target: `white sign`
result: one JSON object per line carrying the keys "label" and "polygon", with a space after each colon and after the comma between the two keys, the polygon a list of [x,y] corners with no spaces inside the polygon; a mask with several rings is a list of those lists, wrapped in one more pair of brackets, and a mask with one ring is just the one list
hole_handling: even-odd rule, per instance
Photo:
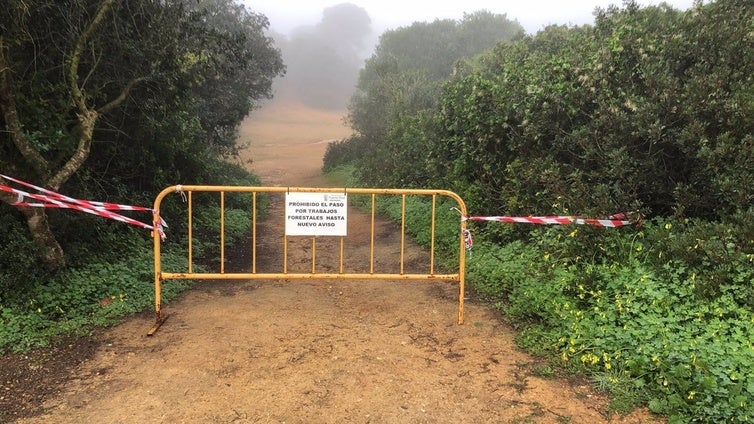
{"label": "white sign", "polygon": [[285,235],[290,236],[347,236],[347,193],[292,193],[288,192],[286,196],[286,205],[285,209],[286,221],[286,228]]}

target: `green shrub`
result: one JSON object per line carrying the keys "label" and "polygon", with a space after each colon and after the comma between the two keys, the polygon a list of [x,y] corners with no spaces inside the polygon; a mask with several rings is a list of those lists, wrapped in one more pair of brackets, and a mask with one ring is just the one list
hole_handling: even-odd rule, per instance
{"label": "green shrub", "polygon": [[[754,364],[754,332],[751,327],[754,312],[748,302],[754,276],[751,264],[754,256],[739,250],[741,241],[730,237],[720,244],[717,231],[724,227],[711,223],[679,224],[664,220],[657,220],[633,229],[594,229],[571,226],[535,229],[526,243],[519,241],[502,246],[489,244],[479,234],[468,267],[468,282],[506,313],[506,319],[520,329],[518,341],[529,350],[550,357],[565,367],[589,374],[598,386],[610,390],[615,396],[613,408],[624,411],[639,403],[647,403],[652,410],[669,416],[672,422],[746,422],[754,417],[754,386],[743,376]],[[726,255],[725,281],[719,281],[719,270],[708,260],[712,252],[699,253],[705,240],[713,240],[715,255]],[[700,292],[700,287],[711,286],[715,290]],[[670,255],[673,247],[683,251]],[[690,245],[679,240],[694,240]]]}
{"label": "green shrub", "polygon": [[[58,337],[69,334],[81,334],[91,330],[95,326],[115,324],[120,317],[147,309],[154,304],[154,268],[150,240],[145,240],[143,245],[123,250],[106,261],[94,262],[84,266],[67,269],[47,279],[35,282],[24,295],[14,298],[12,302],[3,306],[1,316],[3,324],[0,331],[0,351],[22,352],[29,349],[47,346]],[[168,301],[190,285],[185,280],[177,283],[171,282],[163,286],[163,299]],[[175,265],[186,260],[167,251],[163,256],[163,263],[168,266]]]}
{"label": "green shrub", "polygon": [[354,136],[329,143],[324,154],[322,171],[326,173],[330,172],[339,166],[351,164],[355,163],[362,155],[365,148],[363,137]]}

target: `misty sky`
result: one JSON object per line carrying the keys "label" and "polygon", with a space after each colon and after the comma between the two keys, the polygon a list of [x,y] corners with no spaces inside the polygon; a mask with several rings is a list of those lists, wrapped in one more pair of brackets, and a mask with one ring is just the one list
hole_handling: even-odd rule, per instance
{"label": "misty sky", "polygon": [[[592,13],[596,7],[606,7],[612,4],[622,6],[622,0],[459,0],[455,1],[421,0],[353,0],[349,1],[327,0],[242,0],[250,10],[264,14],[271,20],[271,30],[287,34],[294,28],[304,25],[314,25],[319,21],[325,8],[342,3],[350,2],[365,9],[372,20],[372,28],[379,33],[387,29],[409,25],[413,22],[420,21],[430,22],[439,18],[461,19],[464,13],[485,9],[494,13],[507,14],[509,19],[517,19],[529,34],[533,34],[548,24],[569,24],[576,25],[594,22]],[[666,0],[665,2],[678,9],[685,10],[693,5],[694,0]],[[656,5],[662,2],[655,0],[638,0],[639,5]]]}

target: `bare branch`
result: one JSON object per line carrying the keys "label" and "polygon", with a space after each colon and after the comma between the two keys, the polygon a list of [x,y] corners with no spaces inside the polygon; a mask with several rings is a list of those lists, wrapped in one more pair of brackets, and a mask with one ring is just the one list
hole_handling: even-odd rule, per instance
{"label": "bare branch", "polygon": [[[95,16],[78,39],[71,56],[68,73],[71,94],[78,110],[77,117],[78,122],[79,138],[76,150],[66,163],[48,180],[47,185],[54,190],[59,189],[82,165],[88,157],[90,153],[94,129],[100,113],[87,105],[86,98],[79,84],[79,63],[88,43],[112,6],[115,0],[103,0]],[[117,99],[107,104],[115,102]]]}
{"label": "bare branch", "polygon": [[69,82],[75,104],[77,105],[80,114],[86,113],[89,109],[86,104],[85,96],[78,84],[78,70],[81,57],[89,40],[103,20],[106,14],[112,6],[115,0],[104,0],[97,12],[97,14],[87,27],[83,34],[78,39],[76,45],[72,53],[68,72]]}
{"label": "bare branch", "polygon": [[104,114],[112,110],[117,107],[121,104],[127,99],[130,92],[135,85],[142,81],[146,80],[145,76],[144,77],[136,78],[128,82],[128,83],[123,89],[117,97],[100,108],[96,111],[100,114]]}
{"label": "bare branch", "polygon": [[71,157],[56,173],[53,177],[48,180],[47,186],[54,190],[59,190],[62,185],[77,171],[88,157],[90,152],[95,125],[99,115],[95,110],[87,110],[85,113],[77,115],[79,123],[79,139],[77,147],[74,153]]}

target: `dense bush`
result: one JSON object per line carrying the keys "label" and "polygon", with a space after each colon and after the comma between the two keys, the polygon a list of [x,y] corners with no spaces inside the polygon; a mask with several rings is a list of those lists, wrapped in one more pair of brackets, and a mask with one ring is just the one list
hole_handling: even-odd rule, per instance
{"label": "dense bush", "polygon": [[[673,215],[718,219],[752,203],[754,193],[751,188],[752,167],[746,165],[753,153],[751,140],[754,106],[750,98],[754,57],[741,43],[749,37],[753,9],[742,2],[722,1],[683,14],[661,6],[641,9],[631,3],[624,9],[609,9],[598,14],[595,27],[549,27],[535,36],[510,44],[501,44],[480,60],[476,68],[447,85],[440,113],[443,124],[439,135],[445,154],[439,156],[453,164],[445,178],[463,192],[483,192],[482,208],[522,213],[607,213],[638,208],[655,215]],[[737,45],[747,53],[734,54]]]}
{"label": "dense bush", "polygon": [[340,165],[352,163],[356,161],[364,154],[365,146],[365,141],[363,137],[356,136],[352,136],[348,138],[332,142],[328,144],[323,160],[322,172],[330,172]]}

